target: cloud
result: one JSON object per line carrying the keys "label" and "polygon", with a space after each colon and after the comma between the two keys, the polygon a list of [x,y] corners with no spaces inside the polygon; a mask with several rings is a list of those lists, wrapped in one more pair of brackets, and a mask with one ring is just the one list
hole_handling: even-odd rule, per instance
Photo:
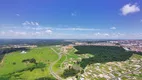
{"label": "cloud", "polygon": [[139,21],[142,22],[142,19]]}
{"label": "cloud", "polygon": [[15,32],[15,36],[16,35],[22,36],[20,35],[25,36],[28,34],[25,32]]}
{"label": "cloud", "polygon": [[98,33],[100,32],[92,34],[96,36],[103,37],[110,36],[110,34],[106,33]]}
{"label": "cloud", "polygon": [[35,25],[34,22],[31,22],[31,25]]}
{"label": "cloud", "polygon": [[124,5],[121,9],[122,15],[125,15],[123,16],[130,14],[131,13],[135,13],[140,11],[139,5],[138,7],[137,4],[133,4],[133,5],[129,3],[129,4]]}
{"label": "cloud", "polygon": [[39,26],[39,23],[37,22],[35,22],[35,25]]}
{"label": "cloud", "polygon": [[28,21],[25,21],[25,22],[21,24],[25,26],[27,25],[29,25],[32,24]]}
{"label": "cloud", "polygon": [[1,31],[0,33],[1,35],[5,35],[6,32],[5,31]]}
{"label": "cloud", "polygon": [[34,21],[28,22],[30,21],[25,21],[25,22],[21,24],[24,26],[39,26],[39,23],[37,22],[32,22]]}
{"label": "cloud", "polygon": [[129,35],[131,34],[126,35],[127,34],[117,32],[115,33],[109,33],[105,32],[107,33],[100,32],[96,33],[93,33],[93,36],[92,37],[100,39],[104,38],[102,39],[114,39],[119,38],[124,39],[122,38],[127,38],[128,35]]}
{"label": "cloud", "polygon": [[112,27],[109,29],[115,30],[116,28],[117,27]]}
{"label": "cloud", "polygon": [[71,15],[72,16],[77,16],[77,13],[76,12],[72,12]]}
{"label": "cloud", "polygon": [[52,34],[52,30],[49,29],[45,31],[46,33],[51,34]]}
{"label": "cloud", "polygon": [[21,14],[17,14],[15,15],[19,17],[20,15]]}
{"label": "cloud", "polygon": [[24,31],[17,31],[13,30],[10,30],[6,31],[2,31],[1,34],[7,36],[13,36],[11,37],[18,36],[26,36],[28,34]]}
{"label": "cloud", "polygon": [[[56,38],[61,39],[62,37],[62,39],[66,38],[67,39],[127,39],[125,38],[131,39],[142,38],[142,33],[137,32],[137,34],[135,33],[131,33],[121,32],[121,33],[108,30],[109,29],[104,30],[106,29],[100,29],[102,30],[99,29],[83,27],[75,26],[77,27],[69,27],[71,26],[63,27],[54,27],[40,26],[26,26],[22,27],[24,26],[18,26],[13,25],[9,26],[0,26],[1,27],[0,32],[0,38],[40,38],[38,39],[44,38],[48,38],[53,39],[51,38],[58,39]],[[31,25],[31,22],[27,21],[28,22],[24,22],[29,25],[29,24]],[[113,29],[115,28],[111,27],[109,27]],[[32,21],[34,24],[36,23]]]}
{"label": "cloud", "polygon": [[55,30],[64,30],[77,31],[96,31],[101,29],[88,28],[55,28]]}
{"label": "cloud", "polygon": [[12,33],[13,32],[15,31],[12,30],[7,30]]}

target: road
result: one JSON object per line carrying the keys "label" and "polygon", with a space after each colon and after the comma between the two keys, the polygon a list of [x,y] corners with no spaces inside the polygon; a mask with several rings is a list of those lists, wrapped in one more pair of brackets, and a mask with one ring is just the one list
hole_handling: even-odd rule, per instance
{"label": "road", "polygon": [[60,76],[55,73],[52,68],[61,58],[62,56],[60,51],[60,53],[56,52],[57,51],[52,48],[51,49],[57,54],[59,55],[57,56],[59,56],[57,60],[52,63],[51,64],[49,68],[49,70],[52,76],[58,80],[63,80]]}

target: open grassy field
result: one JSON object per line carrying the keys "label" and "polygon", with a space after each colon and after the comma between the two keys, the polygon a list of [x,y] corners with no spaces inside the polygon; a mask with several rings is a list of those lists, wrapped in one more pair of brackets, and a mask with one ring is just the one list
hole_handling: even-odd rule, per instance
{"label": "open grassy field", "polygon": [[[52,77],[49,72],[48,68],[50,64],[51,63],[55,61],[57,58],[58,60],[58,55],[49,48],[51,47],[37,47],[39,48],[30,49],[29,51],[25,51],[28,52],[23,54],[19,51],[17,52],[13,52],[5,55],[3,64],[0,65],[0,76],[3,76],[8,75],[9,79],[15,80],[13,79],[19,79],[32,80],[37,79],[41,77]],[[23,63],[22,60],[27,59],[32,59],[33,57],[36,61],[38,63],[43,62],[41,63],[46,64],[46,66],[42,68],[36,68],[33,70],[32,71],[28,70],[20,71],[27,68],[29,68],[35,65],[34,63]]]}
{"label": "open grassy field", "polygon": [[61,59],[53,66],[53,71],[57,73],[58,75],[62,74],[63,70],[62,67],[62,63],[65,61],[66,57],[65,55],[62,55]]}
{"label": "open grassy field", "polygon": [[73,47],[72,49],[68,51],[67,57],[68,59],[72,58],[73,59],[77,59],[79,57],[76,53],[75,55],[75,49]]}

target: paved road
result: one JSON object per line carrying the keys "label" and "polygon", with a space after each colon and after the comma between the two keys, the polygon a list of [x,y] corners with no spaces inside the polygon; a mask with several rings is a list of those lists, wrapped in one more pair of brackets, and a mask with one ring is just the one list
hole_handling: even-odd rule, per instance
{"label": "paved road", "polygon": [[54,72],[52,68],[61,58],[62,56],[60,51],[60,53],[56,52],[53,48],[51,48],[57,55],[58,53],[58,57],[59,56],[57,60],[51,64],[49,68],[50,72],[54,78],[56,78],[58,80],[64,80]]}

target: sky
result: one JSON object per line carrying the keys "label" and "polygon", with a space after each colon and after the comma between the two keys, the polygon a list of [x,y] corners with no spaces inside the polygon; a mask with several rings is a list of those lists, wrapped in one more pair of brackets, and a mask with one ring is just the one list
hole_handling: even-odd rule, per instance
{"label": "sky", "polygon": [[140,0],[0,0],[0,38],[17,39],[142,39],[142,1]]}

